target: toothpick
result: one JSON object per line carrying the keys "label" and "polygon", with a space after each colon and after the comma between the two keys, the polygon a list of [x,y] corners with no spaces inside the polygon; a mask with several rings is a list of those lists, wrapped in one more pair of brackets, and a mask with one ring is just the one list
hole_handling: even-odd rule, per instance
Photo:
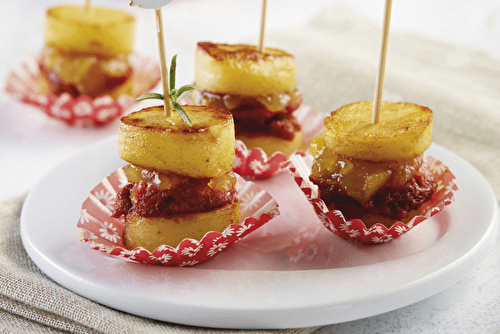
{"label": "toothpick", "polygon": [[260,34],[258,50],[260,52],[262,52],[264,48],[264,44],[265,26],[266,14],[267,0],[263,0],[261,16]]}
{"label": "toothpick", "polygon": [[385,5],[385,9],[383,26],[383,30],[381,50],[377,80],[375,94],[373,111],[372,120],[372,124],[376,124],[379,122],[382,99],[384,80],[387,50],[389,30],[391,14],[392,0],[386,0]]}
{"label": "toothpick", "polygon": [[91,9],[92,5],[92,0],[86,0],[85,3],[85,9],[87,12]]}
{"label": "toothpick", "polygon": [[168,70],[166,60],[165,46],[164,39],[163,24],[162,11],[161,7],[155,9],[157,30],[157,35],[159,50],[160,57],[161,79],[163,88],[164,104],[164,109],[166,117],[170,117],[172,113],[172,108],[170,98],[170,90],[169,85]]}

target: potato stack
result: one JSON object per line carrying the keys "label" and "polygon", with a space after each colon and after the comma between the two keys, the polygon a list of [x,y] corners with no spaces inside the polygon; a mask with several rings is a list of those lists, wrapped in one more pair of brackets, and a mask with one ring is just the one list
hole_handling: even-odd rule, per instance
{"label": "potato stack", "polygon": [[126,223],[124,238],[127,248],[132,249],[140,245],[151,252],[162,244],[176,247],[179,242],[185,238],[201,239],[207,231],[222,231],[230,224],[238,224],[240,216],[238,200],[235,196],[236,177],[232,171],[235,155],[234,123],[230,112],[217,108],[201,106],[183,106],[193,125],[189,127],[175,111],[170,118],[165,116],[163,106],[142,109],[126,116],[121,119],[119,130],[119,156],[130,164],[124,168],[128,183],[117,197],[117,210],[114,217],[124,216]]}
{"label": "potato stack", "polygon": [[242,140],[246,144],[247,148],[260,147],[269,155],[277,151],[289,154],[296,150],[304,150],[304,144],[300,126],[292,113],[302,104],[302,97],[296,86],[297,65],[294,56],[282,50],[269,48],[259,51],[256,46],[219,44],[208,42],[199,42],[195,56],[195,83],[197,90],[192,95],[195,104],[213,106],[226,109],[232,112],[235,122],[236,139]]}
{"label": "potato stack", "polygon": [[311,153],[315,159],[310,178],[312,182],[318,185],[321,197],[330,209],[340,209],[347,219],[361,218],[368,226],[378,221],[390,227],[396,220],[410,219],[413,212],[431,197],[436,187],[433,176],[429,169],[423,162],[423,154],[432,143],[433,112],[429,108],[409,103],[383,102],[379,122],[375,124],[371,123],[373,108],[373,101],[363,101],[344,106],[332,112],[324,121],[324,134],[315,138],[311,144]]}
{"label": "potato stack", "polygon": [[89,8],[82,5],[63,5],[48,8],[45,23],[45,45],[42,52],[40,63],[40,67],[45,76],[49,89],[56,95],[66,92],[75,97],[81,95],[87,95],[93,98],[105,93],[112,95],[116,89],[127,81],[131,74],[131,67],[127,58],[133,50],[135,22],[134,17],[123,11],[93,6]]}

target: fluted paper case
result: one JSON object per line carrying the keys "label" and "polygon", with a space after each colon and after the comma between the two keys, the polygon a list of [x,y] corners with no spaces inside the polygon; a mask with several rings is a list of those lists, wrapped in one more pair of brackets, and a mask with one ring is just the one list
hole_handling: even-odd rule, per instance
{"label": "fluted paper case", "polygon": [[102,251],[114,256],[143,263],[167,265],[172,266],[191,266],[208,260],[230,247],[239,240],[255,230],[279,214],[278,205],[271,195],[259,188],[255,183],[246,181],[238,175],[237,190],[237,196],[240,201],[240,209],[241,215],[240,224],[231,224],[222,232],[207,232],[201,240],[185,239],[176,247],[166,246],[161,246],[152,252],[140,247],[130,250],[125,248],[122,236],[125,226],[124,218],[112,218],[117,195],[127,182],[123,169],[119,168],[91,190],[88,196],[82,205],[80,218],[77,225],[81,230],[81,241],[88,242],[92,249]]}

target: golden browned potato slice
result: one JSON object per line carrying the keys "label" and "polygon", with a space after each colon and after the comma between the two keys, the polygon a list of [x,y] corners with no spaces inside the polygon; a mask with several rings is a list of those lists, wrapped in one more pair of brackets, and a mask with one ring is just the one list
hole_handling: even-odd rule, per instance
{"label": "golden browned potato slice", "polygon": [[410,159],[422,154],[431,145],[432,139],[433,112],[429,108],[410,103],[383,102],[381,107],[380,120],[377,124],[372,124],[373,101],[363,101],[344,106],[335,111],[325,119],[324,126],[326,145],[330,150],[340,155],[357,159],[373,161],[384,161]]}
{"label": "golden browned potato slice", "polygon": [[246,147],[249,149],[258,147],[263,149],[266,153],[269,156],[278,151],[283,153],[286,155],[290,155],[296,151],[305,151],[305,145],[302,133],[301,131],[295,131],[293,140],[286,140],[281,138],[270,136],[265,136],[251,137],[243,135],[239,135],[235,138],[244,142]]}
{"label": "golden browned potato slice", "polygon": [[179,114],[174,110],[171,117],[165,117],[163,106],[146,108],[123,117],[120,122],[118,146],[120,158],[137,166],[160,171],[177,173],[193,177],[215,177],[220,176],[232,168],[235,156],[235,138],[233,118],[229,111],[217,108],[202,106],[183,106],[194,125],[190,127],[184,123]]}
{"label": "golden browned potato slice", "polygon": [[209,42],[200,42],[195,53],[195,84],[199,89],[217,93],[248,95],[252,96],[261,95],[267,95],[279,92],[292,90],[296,85],[296,69],[297,65],[294,56],[278,49],[266,48],[260,53],[256,46],[244,45],[217,44]]}
{"label": "golden browned potato slice", "polygon": [[73,5],[62,5],[60,6],[52,7],[47,10],[45,26],[45,45],[63,50],[81,53],[102,55],[103,56],[111,56],[122,53],[130,53],[133,49],[135,20],[133,16],[123,11],[99,7],[94,6],[87,10],[85,6]]}
{"label": "golden browned potato slice", "polygon": [[235,202],[212,210],[197,213],[181,214],[168,217],[158,217],[148,218],[132,215],[126,216],[126,226],[124,232],[124,240],[127,248],[132,249],[138,246],[141,246],[150,251],[154,251],[158,246],[165,245],[176,247],[182,239],[189,238],[200,240],[208,231],[215,231],[222,232],[225,228],[231,224],[239,224],[240,216],[239,203]]}

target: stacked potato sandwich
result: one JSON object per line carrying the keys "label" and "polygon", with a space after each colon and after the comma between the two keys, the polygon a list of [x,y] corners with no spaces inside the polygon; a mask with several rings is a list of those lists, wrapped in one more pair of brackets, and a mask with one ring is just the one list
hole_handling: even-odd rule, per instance
{"label": "stacked potato sandwich", "polygon": [[169,118],[165,116],[163,106],[146,108],[128,115],[121,119],[119,130],[119,156],[130,164],[124,167],[127,181],[117,198],[115,217],[124,217],[126,224],[124,234],[124,240],[127,248],[132,249],[140,245],[150,251],[154,251],[159,245],[169,245],[174,247],[185,238],[201,239],[208,231],[222,231],[230,224],[239,224],[240,214],[238,200],[235,195],[236,176],[232,171],[235,155],[235,141],[233,117],[229,111],[205,106],[184,106],[184,110],[192,121],[192,126],[187,125],[178,113],[174,112]]}
{"label": "stacked potato sandwich", "polygon": [[304,149],[304,143],[300,125],[293,113],[302,104],[302,97],[296,86],[296,77],[297,65],[294,56],[282,50],[270,48],[259,51],[256,46],[219,44],[208,42],[199,42],[195,55],[195,83],[197,90],[193,92],[192,99],[195,104],[218,107],[231,111],[234,118],[236,139],[242,140],[248,148],[260,147],[269,155],[279,150],[288,155],[295,151]]}
{"label": "stacked potato sandwich", "polygon": [[76,5],[63,5],[48,8],[45,23],[45,45],[42,51],[40,62],[40,68],[50,91],[57,95],[65,92],[74,97],[81,95],[87,95],[93,98],[103,94],[113,95],[114,91],[128,80],[133,70],[127,57],[133,50],[135,22],[134,17],[123,11],[93,6],[89,8]]}
{"label": "stacked potato sandwich", "polygon": [[340,210],[347,220],[358,218],[362,220],[368,228],[375,223],[381,223],[389,227],[397,220],[409,221],[422,204],[431,198],[436,189],[436,183],[430,169],[424,162],[423,155],[432,142],[433,112],[428,108],[409,103],[382,102],[379,122],[372,125],[373,102],[367,101],[346,105],[332,112],[324,121],[324,134],[315,138],[311,144],[311,153],[315,159],[313,164],[310,180],[318,186],[321,197],[330,210]]}

